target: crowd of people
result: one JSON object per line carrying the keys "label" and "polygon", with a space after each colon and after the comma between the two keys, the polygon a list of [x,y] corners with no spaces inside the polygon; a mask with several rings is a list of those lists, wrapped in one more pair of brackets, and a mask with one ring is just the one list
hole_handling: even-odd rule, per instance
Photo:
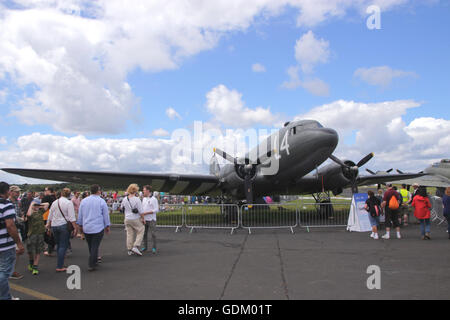
{"label": "crowd of people", "polygon": [[[366,202],[365,207],[369,214],[369,218],[372,229],[371,237],[376,240],[379,239],[378,231],[380,224],[380,219],[383,215],[385,219],[386,232],[381,238],[388,240],[391,236],[391,227],[395,228],[397,239],[402,239],[400,225],[408,226],[411,211],[420,225],[420,231],[422,240],[431,240],[431,211],[432,205],[429,198],[426,187],[413,184],[414,191],[411,194],[404,183],[399,191],[396,186],[388,183],[386,192],[379,188],[377,196],[373,191],[368,191],[368,198]],[[450,240],[450,187],[446,188],[442,199],[443,205],[443,216],[447,219],[448,227],[448,235]]]}
{"label": "crowd of people", "polygon": [[[10,295],[9,280],[17,280],[24,277],[15,269],[18,264],[19,257],[25,253],[25,245],[28,256],[28,269],[32,275],[38,275],[41,255],[50,256],[57,255],[55,272],[66,272],[67,268],[64,263],[66,256],[72,252],[71,239],[78,238],[86,240],[89,255],[88,262],[88,271],[96,271],[101,260],[99,253],[99,248],[104,235],[110,233],[110,209],[106,201],[118,201],[118,193],[110,194],[104,193],[99,185],[92,185],[89,192],[72,192],[68,187],[56,193],[53,188],[48,187],[41,193],[26,192],[21,198],[21,189],[17,186],[11,186],[5,182],[0,182],[0,300],[8,300],[15,299]],[[120,204],[120,209],[124,213],[127,236],[126,242],[129,255],[142,256],[148,247],[148,233],[151,233],[152,243],[151,252],[156,255],[156,215],[159,210],[159,204],[156,194],[149,185],[144,186],[143,193],[139,194],[139,185],[131,184],[122,198]]]}
{"label": "crowd of people", "polygon": [[[148,250],[149,233],[152,241],[151,251],[154,255],[157,251],[156,228],[156,216],[160,209],[159,202],[166,203],[177,202],[188,203],[207,203],[212,200],[205,197],[174,197],[164,196],[159,200],[160,194],[152,191],[152,187],[146,184],[140,192],[138,184],[131,184],[123,195],[103,192],[99,185],[92,185],[89,192],[71,191],[68,187],[58,192],[47,186],[44,191],[36,194],[29,191],[22,195],[19,187],[0,182],[0,300],[12,299],[9,290],[9,280],[24,277],[15,268],[21,255],[25,254],[25,244],[28,257],[28,269],[32,275],[38,275],[41,255],[48,256],[57,255],[55,272],[66,272],[65,257],[72,252],[71,239],[78,238],[86,241],[88,249],[88,271],[95,271],[101,261],[99,250],[104,234],[110,233],[110,211],[118,209],[123,213],[126,232],[126,245],[128,255],[141,256]],[[419,223],[422,240],[431,240],[430,225],[431,205],[426,188],[415,184],[413,193],[409,192],[404,184],[400,190],[389,183],[385,192],[379,188],[377,195],[369,190],[365,208],[368,212],[372,229],[371,238],[379,239],[378,231],[382,215],[385,219],[386,233],[380,238],[391,239],[391,228],[395,228],[397,238],[401,240],[400,226],[409,224],[411,210]],[[450,240],[450,187],[445,190],[443,198],[444,214],[447,220]]]}

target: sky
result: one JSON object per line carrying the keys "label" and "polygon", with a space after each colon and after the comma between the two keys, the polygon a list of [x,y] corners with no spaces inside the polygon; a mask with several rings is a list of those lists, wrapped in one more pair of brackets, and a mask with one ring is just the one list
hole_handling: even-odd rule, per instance
{"label": "sky", "polygon": [[[376,155],[365,167],[375,171],[396,168],[406,171],[419,171],[443,158],[450,158],[449,80],[450,66],[450,5],[447,1],[381,0],[214,0],[128,2],[116,0],[8,0],[0,3],[0,167],[11,167],[139,172],[207,173],[207,163],[212,154],[212,146],[217,144],[233,155],[242,155],[243,148],[250,143],[242,139],[242,130],[273,130],[294,119],[313,119],[338,131],[340,140],[334,154],[342,159],[357,161],[370,152]],[[176,133],[188,131],[194,136],[194,129],[200,123],[204,131],[211,129],[220,130],[224,137],[202,136],[200,140],[185,144],[190,151],[202,150],[204,162],[193,164],[191,153],[174,156],[174,148],[181,143]],[[37,182],[0,171],[0,179],[12,183]]]}

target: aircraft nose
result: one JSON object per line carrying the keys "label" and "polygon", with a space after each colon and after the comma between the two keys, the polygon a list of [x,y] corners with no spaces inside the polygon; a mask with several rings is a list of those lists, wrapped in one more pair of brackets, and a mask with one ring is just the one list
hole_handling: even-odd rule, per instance
{"label": "aircraft nose", "polygon": [[337,132],[333,129],[329,128],[321,128],[320,131],[320,144],[328,146],[334,151],[338,143],[338,136]]}

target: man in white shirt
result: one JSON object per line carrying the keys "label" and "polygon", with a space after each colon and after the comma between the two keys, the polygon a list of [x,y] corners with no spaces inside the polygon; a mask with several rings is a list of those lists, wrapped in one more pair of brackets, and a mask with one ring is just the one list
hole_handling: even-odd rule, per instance
{"label": "man in white shirt", "polygon": [[154,255],[156,252],[156,226],[157,222],[156,219],[156,215],[159,210],[159,206],[158,201],[155,196],[151,191],[152,190],[151,186],[147,185],[143,188],[144,192],[144,196],[142,206],[143,204],[143,211],[142,216],[144,216],[145,224],[145,230],[143,242],[143,246],[141,251],[146,251],[148,243],[148,231],[150,230],[152,238],[152,251]]}

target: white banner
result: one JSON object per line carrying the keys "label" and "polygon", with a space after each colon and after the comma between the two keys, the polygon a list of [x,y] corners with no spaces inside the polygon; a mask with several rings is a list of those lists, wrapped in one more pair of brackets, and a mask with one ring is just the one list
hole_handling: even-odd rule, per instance
{"label": "white banner", "polygon": [[347,229],[348,231],[365,232],[371,231],[372,229],[369,218],[369,213],[364,209],[365,203],[369,196],[365,193],[361,193],[359,194],[354,194],[353,197],[348,220]]}

